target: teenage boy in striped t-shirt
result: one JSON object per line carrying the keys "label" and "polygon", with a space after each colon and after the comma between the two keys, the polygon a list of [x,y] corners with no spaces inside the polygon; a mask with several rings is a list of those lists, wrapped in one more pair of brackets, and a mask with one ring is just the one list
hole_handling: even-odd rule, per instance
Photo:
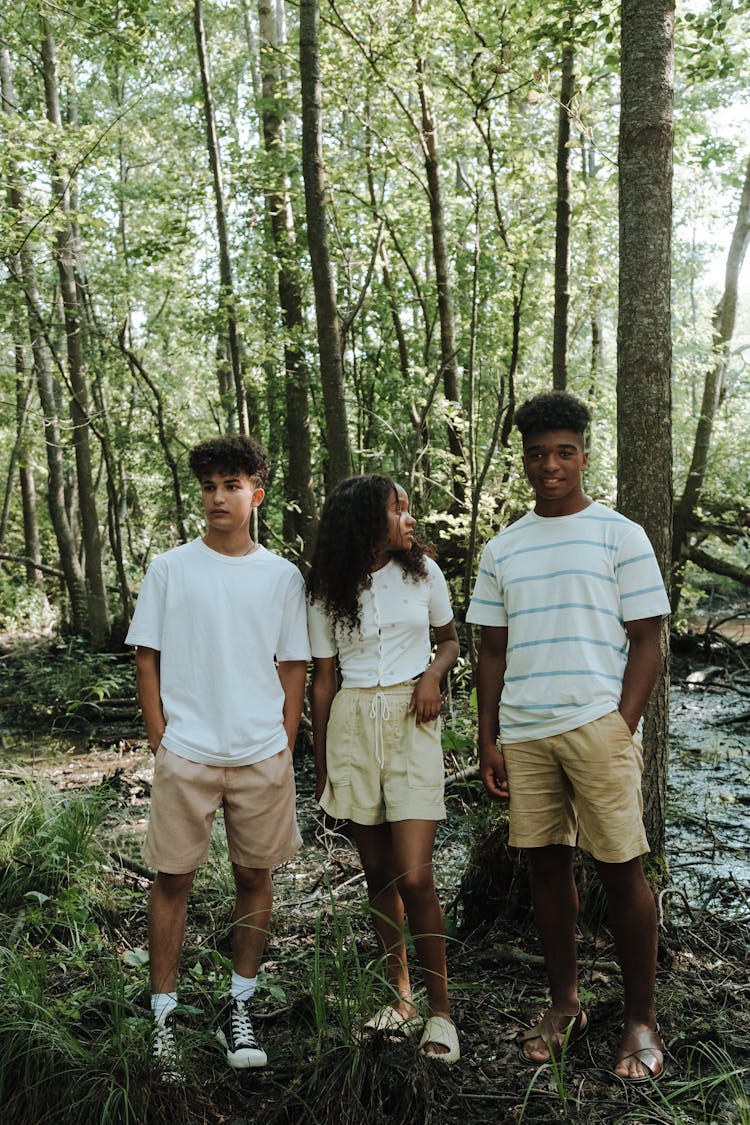
{"label": "teenage boy in striped t-shirt", "polygon": [[494,537],[485,547],[466,621],[482,626],[477,675],[480,773],[491,797],[510,798],[510,844],[527,849],[535,914],[550,984],[551,1006],[520,1041],[521,1057],[534,1066],[550,1061],[587,1032],[589,1023],[578,999],[575,931],[578,905],[573,863],[577,843],[591,853],[608,898],[611,924],[623,975],[625,1022],[613,1072],[624,1081],[637,1084],[660,1077],[664,1068],[664,1048],[654,1010],[657,934],[655,904],[639,858],[649,849],[642,822],[640,721],[659,670],[661,620],[670,607],[652,547],[642,527],[587,497],[581,482],[588,458],[583,437],[591,417],[586,406],[565,391],[536,395],[517,410],[514,422],[522,435],[524,469],[535,494],[535,508]]}

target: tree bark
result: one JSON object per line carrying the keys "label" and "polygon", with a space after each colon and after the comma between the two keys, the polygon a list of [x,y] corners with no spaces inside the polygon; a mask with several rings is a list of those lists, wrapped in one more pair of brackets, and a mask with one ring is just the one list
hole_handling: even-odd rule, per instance
{"label": "tree bark", "polygon": [[[89,630],[93,644],[99,648],[107,642],[109,633],[109,616],[102,564],[101,541],[90,445],[89,391],[83,353],[82,319],[75,273],[76,249],[70,204],[70,178],[53,152],[52,161],[53,192],[63,221],[59,226],[56,241],[56,254],[64,316],[67,363],[71,394],[72,440],[76,463],[77,491],[85,560]],[[60,111],[55,44],[45,20],[43,20],[41,45],[47,117],[51,124],[61,131],[62,123]]]}
{"label": "tree bark", "polygon": [[302,160],[306,204],[307,234],[314,288],[321,379],[324,407],[328,461],[326,477],[329,487],[352,475],[353,465],[347,421],[341,335],[328,240],[325,197],[325,179],[322,144],[321,95],[319,52],[319,0],[300,0],[300,62],[302,105]]}
{"label": "tree bark", "polygon": [[[440,345],[443,392],[450,405],[447,426],[448,443],[452,461],[453,509],[463,507],[466,497],[466,476],[465,453],[458,423],[461,415],[461,398],[458,365],[454,306],[448,263],[449,259],[437,142],[437,126],[432,106],[428,97],[425,78],[426,60],[418,56],[416,62],[418,92],[421,110],[421,122],[420,137],[428,188],[432,245],[440,324]],[[415,15],[421,8],[421,0],[412,0]]]}
{"label": "tree bark", "polygon": [[567,383],[568,316],[570,297],[570,223],[571,201],[570,122],[570,106],[575,92],[575,53],[571,43],[563,46],[560,102],[558,118],[557,159],[556,165],[557,185],[555,244],[553,349],[552,369],[554,389],[565,390]]}
{"label": "tree bark", "polygon": [[678,609],[684,578],[684,560],[691,556],[685,551],[705,478],[715,417],[724,393],[731,343],[735,326],[739,277],[750,240],[750,160],[746,169],[745,178],[735,225],[726,262],[724,292],[713,314],[713,361],[705,376],[701,406],[695,436],[690,466],[682,495],[675,509],[672,552],[673,568],[672,607],[674,612]]}
{"label": "tree bark", "polygon": [[[230,431],[237,422],[241,433],[249,433],[249,421],[242,360],[242,348],[236,310],[237,303],[228,238],[222,164],[216,121],[215,107],[211,84],[210,66],[201,0],[194,0],[193,21],[202,86],[207,149],[213,182],[219,251],[220,290],[219,305],[221,319],[226,326],[226,336],[234,390],[234,408],[227,411]],[[220,393],[225,390],[219,376]],[[228,405],[223,394],[225,408]]]}
{"label": "tree bark", "polygon": [[719,574],[730,578],[734,581],[746,587],[750,587],[750,571],[726,561],[714,557],[696,546],[686,545],[683,552],[685,557],[695,564],[709,572]]}
{"label": "tree bark", "polygon": [[286,482],[285,537],[298,551],[303,567],[310,564],[316,527],[316,508],[312,485],[312,469],[309,406],[309,369],[302,343],[305,328],[301,284],[297,254],[294,217],[288,184],[284,127],[278,104],[280,80],[276,58],[277,42],[277,26],[275,6],[271,0],[259,0],[258,6],[261,49],[262,111],[263,141],[269,160],[269,175],[273,185],[266,188],[266,207],[273,239],[278,275],[278,290],[284,333],[287,466]]}
{"label": "tree bark", "polygon": [[[18,257],[20,271],[17,279],[22,286],[26,305],[36,384],[42,409],[44,443],[48,467],[47,502],[70,604],[70,622],[74,632],[81,634],[88,630],[88,605],[84,578],[76,547],[74,532],[67,514],[65,468],[55,385],[43,336],[43,327],[35,269],[28,240],[24,237]],[[0,76],[2,83],[2,107],[5,114],[14,114],[16,103],[9,52],[4,46],[0,50]],[[10,168],[9,202],[21,220],[25,212],[25,202],[20,184]]]}
{"label": "tree bark", "polygon": [[[618,510],[642,525],[650,538],[667,584],[670,572],[672,519],[670,278],[673,140],[673,50],[674,6],[672,0],[661,0],[644,6],[639,0],[622,0],[621,113],[619,147],[619,215],[620,219],[617,405]],[[665,620],[662,636],[662,661],[660,674],[645,716],[644,820],[654,856],[663,857],[668,746],[668,626]]]}

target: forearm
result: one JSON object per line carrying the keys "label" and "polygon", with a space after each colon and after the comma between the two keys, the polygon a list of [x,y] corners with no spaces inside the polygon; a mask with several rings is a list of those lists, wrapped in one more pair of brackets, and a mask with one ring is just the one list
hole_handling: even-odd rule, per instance
{"label": "forearm", "polygon": [[434,656],[426,671],[430,672],[438,681],[442,681],[455,665],[458,659],[460,652],[459,644],[457,638],[450,638],[438,642],[436,646]]}
{"label": "forearm", "polygon": [[660,657],[657,647],[656,654],[651,650],[635,654],[632,660],[628,661],[624,675],[619,710],[631,730],[635,730],[645,710],[659,671]]}
{"label": "forearm", "polygon": [[315,769],[318,777],[326,772],[327,729],[331,709],[338,687],[335,663],[332,659],[329,663],[315,660],[311,690],[311,712]]}
{"label": "forearm", "polygon": [[278,666],[278,674],[284,694],[283,717],[283,723],[289,748],[293,751],[295,744],[304,702],[307,665],[306,661],[279,661]]}
{"label": "forearm", "polygon": [[139,647],[136,652],[136,677],[137,693],[149,745],[155,753],[161,743],[166,725],[160,691],[160,654],[157,650]]}
{"label": "forearm", "polygon": [[496,747],[500,732],[499,721],[499,706],[504,684],[507,660],[508,628],[483,626],[481,634],[476,677],[478,716],[478,747],[481,756],[483,751],[492,750]]}
{"label": "forearm", "polygon": [[503,688],[506,663],[505,655],[482,656],[480,652],[477,671],[478,741],[479,750],[495,748],[500,733],[499,718],[499,706]]}
{"label": "forearm", "polygon": [[626,667],[624,672],[619,709],[630,729],[634,732],[645,710],[661,666],[661,652],[660,641],[661,623],[660,619],[648,619],[648,622],[633,623],[640,627],[634,629],[628,628],[630,643]]}

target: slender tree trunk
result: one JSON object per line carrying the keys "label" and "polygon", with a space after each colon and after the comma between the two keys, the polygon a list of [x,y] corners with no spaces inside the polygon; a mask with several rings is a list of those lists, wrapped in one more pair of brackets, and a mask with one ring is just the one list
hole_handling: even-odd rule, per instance
{"label": "slender tree trunk", "polygon": [[133,374],[141,379],[148,389],[154,400],[154,417],[156,425],[157,435],[172,482],[176,525],[180,542],[185,543],[191,537],[187,525],[187,513],[181,489],[178,464],[171,447],[165,414],[163,397],[156,379],[151,376],[142,361],[126,343],[126,325],[122,325],[118,341],[120,349],[127,360]]}
{"label": "slender tree trunk", "polygon": [[553,387],[559,390],[565,389],[567,385],[568,318],[570,295],[570,223],[571,201],[570,122],[570,106],[575,92],[575,54],[572,44],[564,44],[562,56],[562,71],[557,144],[557,160],[556,165],[557,183],[554,291],[553,357],[552,361]]}
{"label": "slender tree trunk", "polygon": [[695,436],[691,461],[683,492],[675,510],[672,552],[673,570],[672,604],[674,612],[678,608],[684,579],[684,554],[705,478],[714,422],[724,391],[730,348],[735,326],[739,277],[750,240],[750,164],[749,160],[726,265],[724,291],[713,315],[713,361],[705,376],[701,406]]}
{"label": "slender tree trunk", "polygon": [[311,558],[316,526],[316,508],[312,485],[312,468],[309,405],[309,370],[302,342],[305,327],[301,284],[296,244],[294,218],[288,184],[284,127],[278,104],[280,81],[277,58],[277,22],[273,0],[258,0],[259,34],[261,45],[263,141],[269,160],[269,176],[273,182],[266,192],[266,204],[277,263],[279,299],[284,329],[287,471],[286,482],[285,537],[297,547],[303,566],[308,565]]}
{"label": "slender tree trunk", "polygon": [[[26,303],[35,377],[43,414],[43,435],[48,467],[47,501],[70,605],[71,626],[77,634],[88,631],[88,604],[84,579],[76,548],[75,536],[68,517],[66,501],[66,476],[63,455],[56,389],[43,336],[43,323],[34,265],[28,240],[24,239],[18,257],[20,264],[19,282],[22,286]],[[0,75],[2,82],[2,107],[5,114],[14,114],[16,104],[9,53],[4,46],[0,50]],[[11,207],[20,217],[25,214],[25,200],[14,171],[11,167],[9,193]]]}
{"label": "slender tree trunk", "polygon": [[[670,573],[672,521],[670,271],[673,139],[673,0],[656,0],[647,6],[638,0],[622,0],[621,116],[619,150],[620,237],[617,406],[618,436],[618,508],[643,526],[650,537],[667,584]],[[665,621],[662,637],[662,669],[645,717],[644,821],[655,858],[663,857],[668,746],[668,627]]]}
{"label": "slender tree trunk", "polygon": [[[70,180],[57,155],[53,153],[52,162],[53,191],[62,219],[57,237],[56,253],[64,315],[68,373],[72,393],[71,400],[72,441],[75,454],[79,507],[84,548],[90,635],[95,646],[100,647],[107,641],[109,632],[109,617],[103,573],[100,535],[90,445],[89,390],[83,355],[82,336],[82,319],[75,273],[76,249],[70,209]],[[50,123],[58,129],[62,129],[59,99],[55,45],[48,27],[43,19],[42,56],[47,116]]]}
{"label": "slender tree trunk", "polygon": [[329,487],[352,475],[352,459],[347,420],[342,349],[336,297],[328,243],[322,137],[320,68],[319,63],[319,0],[300,0],[300,63],[302,102],[302,161],[305,189],[307,232],[314,288],[321,378],[326,426],[326,445],[328,453],[327,478]]}
{"label": "slender tree trunk", "polygon": [[[425,78],[426,62],[422,56],[416,60],[418,92],[421,110],[421,124],[420,137],[428,186],[433,256],[440,323],[440,344],[443,391],[446,399],[451,405],[447,424],[449,449],[452,457],[452,477],[455,508],[462,507],[466,497],[465,453],[460,432],[461,400],[457,353],[455,318],[448,262],[448,250],[437,141],[437,124],[427,91]],[[412,0],[414,14],[421,9],[421,0]]]}
{"label": "slender tree trunk", "polygon": [[[20,341],[23,331],[18,295],[14,292],[11,299],[13,304],[12,313],[13,332],[16,342],[14,350],[16,377],[16,434],[9,458],[6,485],[0,517],[0,550],[4,543],[17,471],[21,495],[24,539],[24,551],[27,584],[43,589],[44,581],[42,572],[39,568],[41,556],[34,476],[29,462],[28,415],[33,383],[28,374],[27,355],[27,346]],[[11,257],[11,267],[15,278],[20,275],[20,261],[14,253]]]}
{"label": "slender tree trunk", "polygon": [[242,433],[249,433],[249,422],[242,361],[242,350],[236,310],[236,301],[227,227],[223,176],[214,102],[211,84],[209,56],[202,10],[201,0],[194,0],[193,19],[202,86],[207,149],[213,182],[219,251],[220,293],[219,303],[222,320],[226,326],[227,346],[230,361],[234,391],[234,408],[228,410],[229,429],[233,428],[236,421]]}

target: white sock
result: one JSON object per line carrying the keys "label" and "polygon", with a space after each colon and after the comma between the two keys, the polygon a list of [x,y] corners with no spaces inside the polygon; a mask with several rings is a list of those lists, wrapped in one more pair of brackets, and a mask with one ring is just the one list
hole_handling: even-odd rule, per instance
{"label": "white sock", "polygon": [[163,1022],[166,1018],[177,1006],[177,992],[171,992],[169,993],[157,993],[151,995],[151,1008],[153,1017],[156,1022]]}
{"label": "white sock", "polygon": [[257,977],[249,978],[242,976],[233,970],[231,981],[231,996],[242,1001],[248,1001],[252,999],[256,988]]}

